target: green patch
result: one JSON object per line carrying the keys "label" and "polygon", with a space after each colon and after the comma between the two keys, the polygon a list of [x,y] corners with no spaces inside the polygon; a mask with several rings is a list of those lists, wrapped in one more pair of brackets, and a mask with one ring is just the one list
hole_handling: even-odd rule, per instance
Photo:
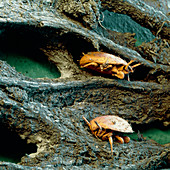
{"label": "green patch", "polygon": [[[140,131],[140,135],[141,133],[145,139],[146,137],[146,140],[151,140],[151,139],[155,141],[160,144],[165,144],[170,143],[170,129],[164,130],[163,130],[156,128],[152,128],[144,131]],[[133,141],[133,139],[138,140],[138,136],[137,133],[133,133],[133,134],[128,135]]]}
{"label": "green patch", "polygon": [[43,56],[40,56],[42,55],[38,53],[36,54],[30,54],[27,56],[22,54],[18,54],[14,52],[0,52],[0,60],[6,61],[8,64],[15,68],[17,72],[21,72],[24,75],[28,77],[35,78],[51,78],[51,79],[60,77],[61,75],[59,71],[56,66],[48,61],[47,57]]}

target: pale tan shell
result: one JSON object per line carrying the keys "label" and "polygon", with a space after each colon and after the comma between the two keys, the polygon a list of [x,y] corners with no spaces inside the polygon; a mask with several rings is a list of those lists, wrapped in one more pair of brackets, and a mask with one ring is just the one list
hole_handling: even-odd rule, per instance
{"label": "pale tan shell", "polygon": [[129,133],[133,133],[134,131],[132,129],[131,125],[124,119],[117,116],[111,115],[107,115],[105,116],[97,117],[94,119],[90,121],[91,126],[92,130],[97,130],[95,129],[99,128],[95,122],[96,121],[102,128],[107,129],[108,129],[120,132]]}

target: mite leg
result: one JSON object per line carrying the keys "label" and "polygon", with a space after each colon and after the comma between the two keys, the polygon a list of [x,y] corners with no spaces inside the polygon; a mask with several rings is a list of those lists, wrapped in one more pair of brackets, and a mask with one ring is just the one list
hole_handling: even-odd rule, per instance
{"label": "mite leg", "polygon": [[103,68],[104,69],[103,65],[100,65],[101,72],[103,72]]}
{"label": "mite leg", "polygon": [[97,137],[101,137],[105,134],[106,130],[107,129],[102,129],[102,127],[97,123],[99,122],[95,121],[96,124],[99,128],[98,132],[97,130],[95,134]]}
{"label": "mite leg", "polygon": [[103,71],[106,66],[108,59],[107,58],[107,56],[103,62],[104,63],[100,65],[101,72],[103,72]]}
{"label": "mite leg", "polygon": [[83,116],[82,117],[89,127],[91,130],[91,125],[89,121]]}
{"label": "mite leg", "polygon": [[93,62],[86,64],[83,66],[80,67],[82,68],[90,66],[94,66],[97,67],[99,65],[97,63]]}
{"label": "mite leg", "polygon": [[125,70],[127,70],[128,66],[135,61],[133,60],[132,60],[128,63],[127,64],[125,67]]}
{"label": "mite leg", "polygon": [[99,122],[95,121],[96,125],[100,128],[98,129],[100,130],[96,131],[95,136],[101,137],[101,135],[100,135],[102,132],[102,127],[97,123]]}
{"label": "mite leg", "polygon": [[119,143],[123,144],[124,143],[124,139],[121,137],[117,135],[115,135],[115,137],[118,141]]}
{"label": "mite leg", "polygon": [[124,142],[125,143],[129,143],[130,142],[130,138],[127,136],[123,136]]}
{"label": "mite leg", "polygon": [[108,137],[111,149],[111,153],[113,154],[113,141],[112,136],[109,136],[109,139]]}
{"label": "mite leg", "polygon": [[103,137],[105,135],[106,131],[104,128],[103,130],[99,132],[98,130],[97,136],[99,137]]}
{"label": "mite leg", "polygon": [[105,69],[103,70],[111,69],[114,67],[112,65],[108,65],[102,69]]}
{"label": "mite leg", "polygon": [[124,70],[124,66],[125,68],[124,64],[123,66],[118,67],[119,72],[120,71]]}
{"label": "mite leg", "polygon": [[136,64],[130,67],[132,67],[133,68],[138,66],[142,64],[141,63],[137,63],[139,64]]}
{"label": "mite leg", "polygon": [[108,133],[104,135],[103,134],[102,140],[110,139],[109,140],[109,141],[111,149],[111,153],[113,154],[113,141],[112,137],[113,133],[111,132],[109,133]]}
{"label": "mite leg", "polygon": [[112,69],[113,74],[114,73],[118,73],[118,70],[116,66],[115,65]]}
{"label": "mite leg", "polygon": [[93,131],[91,128],[91,125],[89,121],[83,116],[82,117],[89,127],[92,133],[93,134],[94,134],[97,139],[97,131]]}
{"label": "mite leg", "polygon": [[118,71],[120,72],[117,72],[117,74],[112,74],[112,76],[115,76],[121,79],[125,78],[124,77],[124,73],[122,71]]}
{"label": "mite leg", "polygon": [[127,77],[128,75],[128,81],[130,81],[130,78],[128,73]]}

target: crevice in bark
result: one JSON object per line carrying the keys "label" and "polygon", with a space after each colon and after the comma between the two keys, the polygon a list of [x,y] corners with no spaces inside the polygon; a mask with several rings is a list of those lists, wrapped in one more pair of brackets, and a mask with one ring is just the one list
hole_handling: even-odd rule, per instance
{"label": "crevice in bark", "polygon": [[[57,12],[56,1],[52,3],[48,3],[43,1],[30,1],[24,2],[4,1],[0,3],[0,21],[1,37],[6,36],[5,29],[12,30],[10,36],[14,33],[16,40],[20,31],[24,40],[26,37],[26,46],[32,48],[41,49],[50,61],[54,62],[61,72],[61,78],[55,79],[33,79],[26,77],[7,64],[6,62],[0,61],[0,120],[4,121],[9,129],[14,129],[18,136],[30,143],[36,144],[37,148],[37,152],[22,158],[19,168],[33,168],[54,168],[59,167],[72,169],[76,168],[81,169],[107,168],[114,169],[118,168],[141,169],[146,169],[159,168],[160,164],[167,160],[169,150],[168,146],[162,146],[152,141],[132,141],[128,144],[122,145],[114,142],[114,154],[110,156],[110,149],[108,141],[102,141],[94,137],[88,130],[82,118],[82,114],[89,120],[102,115],[117,115],[127,120],[133,124],[141,125],[151,124],[157,122],[167,127],[169,126],[169,95],[168,76],[170,68],[164,57],[161,61],[157,57],[155,62],[154,56],[150,55],[152,50],[157,54],[160,50],[153,47],[157,45],[160,46],[158,42],[149,42],[149,44],[144,44],[137,48],[134,47],[134,39],[132,34],[120,34],[106,30],[100,32],[97,27],[104,29],[101,25],[100,16],[103,9],[107,9],[111,11],[125,14],[131,16],[136,22],[149,28],[154,35],[169,38],[169,28],[166,22],[162,27],[162,23],[168,18],[157,11],[147,7],[142,1],[92,1],[77,1],[71,0],[69,5],[66,0],[61,6],[59,13]],[[78,63],[80,56],[89,51],[103,51],[118,55],[123,59],[127,61],[134,59],[141,64],[131,76],[131,81],[117,79],[90,74],[87,70],[80,70]],[[73,18],[82,16],[81,10],[77,10],[74,14],[74,4],[81,4],[77,7],[83,7],[88,4],[87,8],[84,8],[84,17],[73,22]],[[1,167],[17,167],[17,165],[13,165],[6,163],[0,163]],[[167,39],[166,41],[167,45],[159,48],[165,52],[169,46]],[[62,13],[73,11],[68,17],[63,17]],[[82,20],[90,26],[86,28],[83,23],[77,24]],[[121,35],[118,43],[116,43],[116,38]],[[67,10],[63,9],[66,4]],[[74,16],[69,20],[70,15]],[[153,18],[154,13],[157,18]],[[33,38],[28,36],[33,34]],[[35,39],[35,44],[31,44]],[[146,47],[151,45],[151,49]],[[159,53],[164,56],[164,52]],[[115,40],[112,40],[112,34]],[[57,3],[63,2],[62,0]]]}
{"label": "crevice in bark", "polygon": [[0,121],[1,141],[0,139],[1,150],[0,153],[1,161],[5,161],[2,159],[8,160],[6,159],[10,159],[13,162],[17,163],[20,162],[22,157],[29,154],[36,152],[37,152],[37,148],[35,144],[31,144],[31,143],[28,144],[26,140],[22,140],[19,135],[18,135],[14,129],[9,129],[9,128],[8,124],[2,123],[2,121]]}

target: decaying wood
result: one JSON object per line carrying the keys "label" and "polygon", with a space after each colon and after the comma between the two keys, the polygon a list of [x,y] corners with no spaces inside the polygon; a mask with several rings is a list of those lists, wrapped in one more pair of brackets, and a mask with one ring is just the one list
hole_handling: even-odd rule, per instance
{"label": "decaying wood", "polygon": [[101,4],[103,8],[114,12],[125,14],[129,16],[141,25],[149,29],[154,35],[158,35],[158,33],[161,37],[169,40],[170,38],[170,27],[169,18],[163,13],[152,7],[148,5],[143,1],[139,1],[121,0],[112,0],[104,1],[106,0],[101,0]]}
{"label": "decaying wood", "polygon": [[[142,2],[137,4],[138,1],[101,1],[78,1],[70,0],[69,2],[61,0],[59,1],[42,1],[38,2],[30,1],[5,1],[0,3],[0,20],[1,36],[2,40],[1,44],[5,43],[5,37],[11,35],[18,37],[23,37],[24,41],[32,43],[38,48],[57,66],[61,73],[61,77],[57,79],[34,79],[26,77],[7,64],[6,62],[0,61],[0,122],[10,130],[15,131],[22,139],[26,139],[28,143],[34,143],[37,147],[37,152],[23,157],[19,165],[4,162],[0,162],[0,167],[17,168],[24,169],[33,166],[38,169],[47,168],[73,168],[83,169],[118,168],[141,169],[148,169],[157,167],[167,160],[168,154],[168,147],[160,145],[152,141],[132,141],[126,145],[114,144],[113,156],[110,155],[109,143],[95,138],[88,130],[82,118],[82,114],[90,120],[98,116],[109,114],[117,115],[124,118],[134,125],[145,125],[157,122],[161,126],[169,126],[169,79],[168,75],[170,69],[168,57],[164,54],[169,53],[169,42],[165,39],[169,36],[166,16],[149,8]],[[134,59],[141,64],[131,76],[131,81],[115,79],[112,77],[102,77],[86,70],[81,70],[78,64],[83,52],[85,53],[90,51],[105,51],[119,56],[128,61]],[[106,9],[131,16],[135,21],[148,28],[155,34],[165,38],[144,44],[137,48],[134,47],[134,38],[132,34],[121,34],[118,44],[115,40],[119,34],[108,30],[101,26],[101,19],[102,9]],[[109,36],[103,36],[96,31],[98,26],[108,33],[114,35],[114,41]],[[150,12],[155,12],[154,14],[159,17],[155,19]],[[32,46],[27,43],[28,49]],[[30,34],[37,35],[31,37]]]}

